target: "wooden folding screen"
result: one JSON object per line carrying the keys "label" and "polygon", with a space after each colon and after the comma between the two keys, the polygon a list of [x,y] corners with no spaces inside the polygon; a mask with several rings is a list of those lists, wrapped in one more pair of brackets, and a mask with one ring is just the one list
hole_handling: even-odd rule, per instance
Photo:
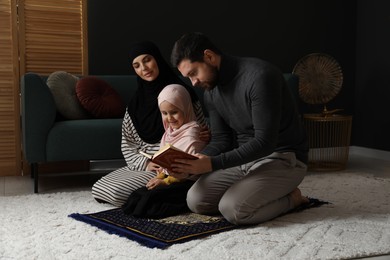
{"label": "wooden folding screen", "polygon": [[33,72],[46,75],[58,70],[63,70],[70,73],[87,75],[88,69],[88,59],[86,15],[86,0],[19,0],[20,42],[21,75],[27,72]]}
{"label": "wooden folding screen", "polygon": [[20,134],[20,130],[19,81],[18,50],[16,6],[15,1],[7,0],[0,0],[0,175],[14,175],[20,172],[21,166],[21,162]]}
{"label": "wooden folding screen", "polygon": [[19,80],[22,75],[28,72],[33,72],[46,75],[58,70],[63,70],[73,74],[88,75],[87,9],[87,0],[0,0],[0,175],[20,175],[22,166],[21,153],[20,120],[20,93]]}

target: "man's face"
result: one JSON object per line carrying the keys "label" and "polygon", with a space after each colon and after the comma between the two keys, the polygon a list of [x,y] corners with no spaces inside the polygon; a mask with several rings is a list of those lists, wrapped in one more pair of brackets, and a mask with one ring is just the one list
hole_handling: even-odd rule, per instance
{"label": "man's face", "polygon": [[206,90],[211,90],[216,86],[218,79],[218,71],[217,67],[210,64],[206,62],[191,62],[187,58],[179,63],[178,68],[182,75],[189,78],[193,86],[202,88]]}

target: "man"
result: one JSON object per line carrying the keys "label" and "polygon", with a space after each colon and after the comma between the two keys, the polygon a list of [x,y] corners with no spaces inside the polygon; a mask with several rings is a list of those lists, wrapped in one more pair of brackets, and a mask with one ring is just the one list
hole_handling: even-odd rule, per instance
{"label": "man", "polygon": [[230,222],[236,224],[257,224],[274,218],[308,201],[297,188],[306,174],[307,152],[308,154],[307,140],[293,98],[280,70],[271,64],[256,58],[235,57],[222,53],[203,33],[188,33],[176,41],[171,54],[171,61],[184,77],[189,77],[193,86],[205,89],[204,101],[209,113],[211,129],[211,141],[198,156],[199,160],[178,160],[173,166],[173,176],[178,178],[191,174],[200,175],[200,177],[187,193],[187,204],[192,211],[201,214],[215,214],[220,213]]}

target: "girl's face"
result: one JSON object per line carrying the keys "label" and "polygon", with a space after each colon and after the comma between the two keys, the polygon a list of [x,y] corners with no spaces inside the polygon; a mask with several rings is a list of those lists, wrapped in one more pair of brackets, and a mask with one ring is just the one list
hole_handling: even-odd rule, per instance
{"label": "girl's face", "polygon": [[133,60],[132,65],[137,75],[146,81],[152,81],[156,79],[158,77],[159,73],[159,69],[157,63],[157,62],[154,57],[148,54],[143,54],[138,56]]}
{"label": "girl's face", "polygon": [[163,101],[160,105],[160,110],[162,117],[163,122],[167,123],[171,129],[177,129],[181,127],[184,123],[184,113],[178,108],[167,101]]}

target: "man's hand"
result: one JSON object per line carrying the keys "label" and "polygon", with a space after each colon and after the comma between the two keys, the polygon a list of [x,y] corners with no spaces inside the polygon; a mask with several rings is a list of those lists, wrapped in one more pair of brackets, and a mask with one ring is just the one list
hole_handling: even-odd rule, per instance
{"label": "man's hand", "polygon": [[172,171],[169,172],[170,175],[176,178],[181,179],[188,177],[188,174],[197,175],[203,174],[212,171],[211,159],[208,156],[200,154],[196,154],[194,155],[200,159],[195,160],[181,159],[176,159],[174,164],[171,165]]}

